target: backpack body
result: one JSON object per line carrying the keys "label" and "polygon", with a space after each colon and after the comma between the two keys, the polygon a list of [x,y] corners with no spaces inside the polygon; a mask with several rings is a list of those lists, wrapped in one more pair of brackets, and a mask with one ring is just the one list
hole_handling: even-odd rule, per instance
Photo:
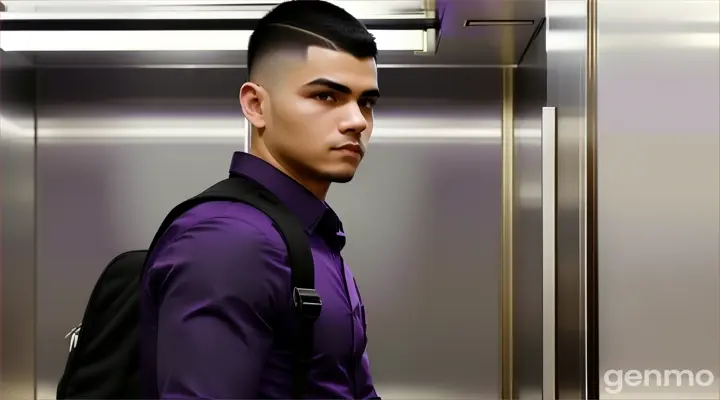
{"label": "backpack body", "polygon": [[110,262],[100,276],[92,292],[80,324],[69,333],[70,351],[64,372],[57,389],[57,399],[140,399],[139,354],[140,293],[142,276],[147,258],[163,234],[175,219],[199,204],[212,201],[230,201],[246,203],[260,210],[270,218],[286,244],[291,272],[292,297],[295,311],[296,327],[292,371],[292,384],[293,398],[303,398],[307,386],[309,363],[313,348],[313,324],[321,312],[322,303],[315,289],[314,268],[309,240],[297,218],[269,191],[251,179],[238,175],[232,175],[202,193],[180,204],[169,213],[158,230],[149,249],[129,251],[119,255]]}

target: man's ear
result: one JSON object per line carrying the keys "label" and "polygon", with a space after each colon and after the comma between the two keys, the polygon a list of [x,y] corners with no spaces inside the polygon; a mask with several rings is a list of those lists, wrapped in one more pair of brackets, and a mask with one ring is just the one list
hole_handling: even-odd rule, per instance
{"label": "man's ear", "polygon": [[261,129],[265,127],[265,120],[263,111],[263,103],[267,98],[267,92],[260,86],[251,82],[246,82],[240,89],[239,99],[242,109],[244,115],[250,124]]}

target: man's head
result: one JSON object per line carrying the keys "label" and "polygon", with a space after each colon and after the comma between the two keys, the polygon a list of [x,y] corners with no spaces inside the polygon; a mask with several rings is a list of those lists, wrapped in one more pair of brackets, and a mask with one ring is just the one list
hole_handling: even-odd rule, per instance
{"label": "man's head", "polygon": [[279,168],[322,198],[330,182],[349,182],[354,175],[373,129],[373,107],[378,98],[376,58],[377,48],[373,37],[361,23],[341,8],[319,0],[296,0],[280,4],[260,21],[249,42],[248,55],[249,81],[241,87],[240,99],[244,114],[253,127],[252,152]]}

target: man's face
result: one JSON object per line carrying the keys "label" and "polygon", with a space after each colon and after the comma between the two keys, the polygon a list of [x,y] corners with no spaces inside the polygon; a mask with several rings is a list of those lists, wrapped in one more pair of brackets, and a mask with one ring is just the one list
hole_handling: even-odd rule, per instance
{"label": "man's face", "polygon": [[264,131],[262,137],[264,144],[280,164],[308,178],[333,182],[347,182],[352,179],[365,151],[373,129],[373,108],[379,96],[376,64],[373,58],[358,59],[347,53],[311,46],[301,61],[288,64],[277,77],[278,81],[267,88],[267,98],[263,107]]}

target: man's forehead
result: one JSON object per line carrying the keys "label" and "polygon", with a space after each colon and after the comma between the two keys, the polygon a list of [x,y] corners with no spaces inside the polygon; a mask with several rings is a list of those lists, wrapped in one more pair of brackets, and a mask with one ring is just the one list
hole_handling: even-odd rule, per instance
{"label": "man's forehead", "polygon": [[363,91],[377,88],[377,68],[374,58],[359,59],[348,53],[327,49],[309,47],[304,60],[297,68],[294,75],[303,85],[315,81],[324,79],[342,84],[356,90]]}
{"label": "man's forehead", "polygon": [[377,68],[374,58],[359,59],[348,53],[314,46],[302,47],[304,48],[292,47],[276,48],[271,52],[265,53],[259,62],[255,73],[261,84],[269,86],[275,86],[282,82],[284,87],[300,88],[317,79],[327,79],[344,85],[351,88],[353,92],[362,92],[373,89],[377,89]]}

